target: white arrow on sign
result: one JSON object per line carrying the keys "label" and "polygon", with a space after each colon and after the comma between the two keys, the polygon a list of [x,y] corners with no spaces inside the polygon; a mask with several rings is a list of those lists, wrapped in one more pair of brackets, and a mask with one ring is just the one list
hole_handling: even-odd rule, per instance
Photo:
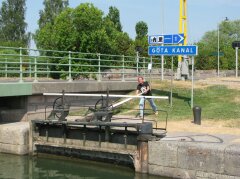
{"label": "white arrow on sign", "polygon": [[184,40],[184,34],[174,34],[173,37],[173,43],[178,44],[183,42]]}

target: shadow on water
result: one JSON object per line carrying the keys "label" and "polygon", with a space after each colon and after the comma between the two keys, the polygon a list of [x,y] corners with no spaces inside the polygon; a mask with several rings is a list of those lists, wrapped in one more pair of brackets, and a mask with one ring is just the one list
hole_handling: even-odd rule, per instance
{"label": "shadow on water", "polygon": [[0,179],[31,179],[29,178],[37,179],[43,179],[47,178],[56,179],[114,179],[166,179],[165,177],[153,176],[148,175],[136,174],[132,169],[120,166],[115,165],[89,161],[67,158],[69,159],[63,158],[38,157],[20,156],[5,154],[0,154]]}

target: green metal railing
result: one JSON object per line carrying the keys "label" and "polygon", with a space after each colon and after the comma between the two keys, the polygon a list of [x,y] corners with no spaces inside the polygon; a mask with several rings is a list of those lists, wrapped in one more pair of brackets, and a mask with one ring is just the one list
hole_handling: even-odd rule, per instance
{"label": "green metal railing", "polygon": [[[5,78],[9,80],[16,79],[20,82],[29,81],[37,82],[41,80],[60,79],[67,80],[70,82],[77,79],[88,79],[101,81],[114,79],[123,81],[140,75],[143,76],[150,75],[159,77],[160,72],[161,62],[159,58],[152,58],[140,57],[136,52],[136,56],[114,55],[95,53],[86,53],[66,51],[48,50],[40,50],[23,48],[5,47],[0,46],[0,78],[4,79]],[[153,66],[150,71],[149,66]]]}

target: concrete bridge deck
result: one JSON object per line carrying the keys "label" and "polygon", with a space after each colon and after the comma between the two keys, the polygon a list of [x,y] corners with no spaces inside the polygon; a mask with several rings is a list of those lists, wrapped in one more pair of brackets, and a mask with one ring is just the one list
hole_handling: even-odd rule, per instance
{"label": "concrete bridge deck", "polygon": [[[38,118],[44,119],[46,107],[48,108],[47,111],[51,110],[54,101],[57,97],[49,96],[43,96],[43,93],[53,93],[59,92],[60,94],[63,90],[67,93],[106,93],[108,88],[110,93],[124,93],[132,91],[136,89],[137,81],[102,81],[102,82],[86,80],[69,82],[58,80],[60,81],[42,82],[22,82],[24,83],[14,82],[10,83],[8,82],[0,83],[0,122],[11,122],[26,121]],[[72,98],[68,98],[72,104],[76,106],[80,106],[84,104],[88,105],[92,105],[96,103],[96,98],[87,97],[89,98],[73,97]]]}
{"label": "concrete bridge deck", "polygon": [[15,96],[24,96],[41,94],[49,92],[62,92],[63,89],[66,92],[76,93],[97,92],[104,92],[108,89],[107,88],[111,91],[130,91],[136,89],[137,82],[135,81],[104,81],[100,82],[96,81],[87,81],[83,80],[85,81],[75,81],[71,82],[63,81],[39,82],[26,82],[22,83],[16,82],[4,82],[0,83],[0,97]]}

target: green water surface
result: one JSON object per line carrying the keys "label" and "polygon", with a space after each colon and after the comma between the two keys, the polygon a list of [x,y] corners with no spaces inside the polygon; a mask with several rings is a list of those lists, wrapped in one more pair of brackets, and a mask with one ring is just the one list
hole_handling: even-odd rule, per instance
{"label": "green water surface", "polygon": [[126,167],[119,166],[114,164],[107,164],[98,162],[88,161],[70,158],[61,158],[41,156],[36,157],[24,156],[19,156],[7,154],[0,154],[0,179],[165,179],[167,178],[156,176],[144,175],[135,173],[134,169]]}

